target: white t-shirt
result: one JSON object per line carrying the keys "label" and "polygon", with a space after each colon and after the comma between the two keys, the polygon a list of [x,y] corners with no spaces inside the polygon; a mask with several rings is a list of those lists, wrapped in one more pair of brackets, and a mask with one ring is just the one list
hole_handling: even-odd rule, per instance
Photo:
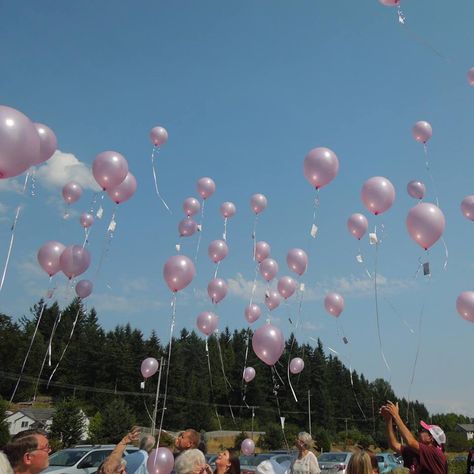
{"label": "white t-shirt", "polygon": [[291,474],[320,474],[321,472],[316,456],[312,452],[308,451],[307,454],[300,459],[295,459],[291,466]]}

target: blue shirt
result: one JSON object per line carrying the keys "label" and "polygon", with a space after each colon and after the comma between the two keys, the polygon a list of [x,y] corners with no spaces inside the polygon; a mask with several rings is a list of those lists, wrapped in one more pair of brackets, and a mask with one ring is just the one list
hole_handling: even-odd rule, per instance
{"label": "blue shirt", "polygon": [[147,467],[148,454],[145,450],[140,450],[136,452],[129,455],[125,456],[126,463],[126,470],[127,474],[148,474]]}

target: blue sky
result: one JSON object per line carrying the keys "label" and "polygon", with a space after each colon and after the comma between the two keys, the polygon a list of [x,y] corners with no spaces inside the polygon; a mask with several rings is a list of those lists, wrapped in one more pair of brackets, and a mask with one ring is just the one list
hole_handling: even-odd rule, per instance
{"label": "blue sky", "polygon": [[[310,267],[302,279],[307,288],[297,337],[302,343],[318,337],[367,378],[388,377],[399,396],[408,396],[411,373],[417,347],[419,314],[424,305],[420,356],[410,396],[426,403],[431,412],[454,411],[473,416],[474,385],[469,374],[473,326],[458,317],[454,304],[459,293],[473,288],[472,224],[458,210],[463,196],[474,193],[472,178],[474,139],[471,129],[474,93],[465,76],[473,65],[472,2],[460,0],[455,5],[425,0],[401,2],[408,24],[398,25],[396,9],[384,7],[375,0],[360,2],[286,1],[270,0],[231,2],[212,1],[60,2],[1,2],[0,53],[0,103],[19,109],[34,120],[49,125],[57,134],[60,153],[37,171],[35,196],[22,197],[17,191],[23,178],[0,182],[0,253],[5,256],[16,205],[24,203],[6,283],[0,297],[0,311],[19,317],[46,292],[49,281],[36,262],[36,250],[47,240],[59,240],[66,244],[82,243],[83,235],[77,216],[89,208],[92,195],[89,167],[97,153],[112,149],[124,154],[139,185],[135,197],[118,207],[116,232],[99,274],[97,270],[113,205],[104,197],[105,217],[91,228],[90,243],[93,262],[85,276],[96,284],[87,305],[96,307],[105,328],[129,322],[147,334],[154,328],[163,340],[168,339],[170,293],[162,278],[163,263],[174,253],[183,199],[196,195],[196,181],[205,175],[214,178],[218,189],[206,204],[197,276],[190,287],[178,295],[177,327],[193,328],[198,312],[213,309],[205,290],[215,268],[206,255],[208,243],[222,235],[223,221],[218,212],[221,202],[231,200],[238,209],[228,226],[229,256],[222,262],[218,274],[227,280],[232,291],[217,307],[221,327],[246,328],[243,312],[254,275],[251,233],[255,222],[248,203],[252,193],[266,194],[269,207],[258,217],[257,238],[269,242],[282,276],[290,274],[284,259],[289,248],[303,247],[310,255]],[[411,126],[418,120],[428,120],[434,128],[428,151],[441,207],[446,217],[445,239],[449,249],[449,264],[444,271],[444,248],[439,241],[429,253],[432,281],[414,275],[425,253],[409,238],[405,226],[406,213],[416,203],[406,194],[406,182],[419,178],[428,186],[427,201],[435,198],[424,164],[423,147],[411,137]],[[387,370],[381,358],[376,327],[373,283],[355,259],[359,246],[346,229],[346,219],[356,211],[368,216],[371,227],[384,225],[384,239],[379,248],[380,318],[382,343],[391,371]],[[319,145],[329,147],[339,156],[340,170],[335,180],[321,191],[317,219],[319,233],[315,241],[308,237],[312,220],[314,191],[303,177],[303,160],[308,150]],[[394,207],[379,217],[369,217],[359,197],[363,181],[377,175],[388,177],[398,191]],[[160,187],[174,214],[168,214],[154,193],[148,131],[157,124],[167,127],[170,139],[161,151],[157,165]],[[72,206],[70,219],[63,220],[62,185],[75,178],[88,188],[79,202]],[[322,300],[326,291],[339,291],[347,303],[338,323],[325,313]],[[272,312],[272,320],[288,335],[291,330],[287,315],[296,315],[297,302],[289,300],[290,310],[284,305]],[[360,246],[368,269],[373,272],[375,248],[364,239]],[[63,305],[72,295],[64,277],[57,275],[58,297]],[[182,251],[193,258],[198,238],[182,240]],[[341,329],[351,342],[346,346],[341,342]]]}

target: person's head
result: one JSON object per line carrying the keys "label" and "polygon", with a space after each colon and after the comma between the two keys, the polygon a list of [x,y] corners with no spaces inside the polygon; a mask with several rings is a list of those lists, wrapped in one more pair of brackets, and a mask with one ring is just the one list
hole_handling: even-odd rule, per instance
{"label": "person's head", "polygon": [[176,458],[175,463],[174,469],[177,474],[203,474],[205,470],[206,464],[204,455],[201,451],[197,449],[192,448],[184,451]]}
{"label": "person's head", "polygon": [[446,437],[444,432],[439,426],[435,425],[430,425],[424,422],[425,421],[420,421],[421,428],[418,435],[418,441],[423,444],[428,445],[433,445],[439,447],[444,450],[444,445],[446,442]]}
{"label": "person's head", "polygon": [[125,459],[121,459],[115,463],[111,463],[110,456],[101,463],[97,470],[97,474],[126,474],[126,468],[127,462]]}
{"label": "person's head", "polygon": [[45,432],[38,430],[25,430],[14,436],[10,442],[6,444],[3,450],[9,461],[12,467],[14,472],[21,471],[25,471],[31,474],[36,474],[49,467],[49,460],[48,456],[51,450]]}
{"label": "person's head", "polygon": [[373,471],[371,459],[369,455],[366,451],[359,451],[352,454],[347,467],[346,474],[372,474]]}
{"label": "person's head", "polygon": [[314,442],[310,434],[306,432],[300,432],[297,437],[296,442],[295,444],[297,449],[300,451],[308,450],[314,447]]}
{"label": "person's head", "polygon": [[373,452],[369,451],[368,452],[370,458],[372,469],[372,473],[375,474],[379,474],[379,467],[376,455]]}
{"label": "person's head", "polygon": [[139,450],[143,450],[149,453],[151,452],[155,444],[155,440],[154,436],[150,435],[146,435],[140,439]]}
{"label": "person's head", "polygon": [[215,462],[216,466],[216,472],[232,474],[240,474],[240,463],[239,459],[238,454],[234,449],[226,449],[218,454]]}
{"label": "person's head", "polygon": [[175,441],[175,447],[180,451],[184,451],[184,450],[197,448],[200,442],[200,434],[193,429],[187,429],[178,435]]}

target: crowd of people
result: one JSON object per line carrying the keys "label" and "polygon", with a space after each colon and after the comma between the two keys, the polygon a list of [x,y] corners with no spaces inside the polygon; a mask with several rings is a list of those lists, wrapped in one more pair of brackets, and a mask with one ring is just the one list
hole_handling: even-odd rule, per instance
{"label": "crowd of people", "polygon": [[[441,428],[421,421],[418,436],[413,435],[404,423],[399,413],[398,406],[389,401],[379,411],[385,422],[388,439],[391,448],[403,457],[404,466],[409,469],[410,474],[448,474],[448,465],[444,450],[446,436]],[[39,474],[49,466],[48,457],[51,451],[47,433],[40,430],[26,430],[17,434],[4,447],[0,455],[0,474]],[[186,429],[175,440],[175,451],[174,474],[240,474],[239,453],[232,449],[224,449],[216,458],[214,471],[207,463],[201,447],[201,441],[199,433],[193,429]],[[150,474],[147,467],[148,458],[155,445],[155,437],[151,435],[141,436],[140,430],[135,427],[115,446],[112,452],[97,469],[97,474]],[[321,474],[317,458],[313,452],[314,442],[310,434],[301,431],[294,443],[298,454],[284,472],[288,474]],[[376,456],[370,451],[361,448],[351,455],[345,474],[379,474],[379,468]],[[270,461],[265,461],[257,467],[257,474],[279,474],[277,467]],[[467,474],[474,474],[474,447],[469,453],[467,460]],[[124,456],[127,445],[139,443],[139,451]],[[403,441],[397,440],[396,429]]]}

